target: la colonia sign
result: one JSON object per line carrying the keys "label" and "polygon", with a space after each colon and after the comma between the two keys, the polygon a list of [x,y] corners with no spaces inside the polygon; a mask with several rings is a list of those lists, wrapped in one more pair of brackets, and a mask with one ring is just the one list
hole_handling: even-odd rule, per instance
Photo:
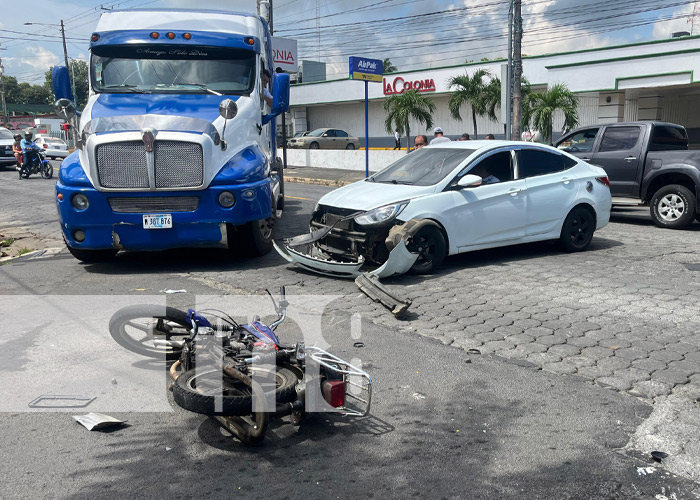
{"label": "la colonia sign", "polygon": [[395,77],[392,81],[388,81],[385,77],[383,80],[383,85],[384,95],[400,94],[407,90],[413,89],[419,92],[434,92],[436,89],[435,84],[433,79],[427,79],[410,81],[400,77]]}

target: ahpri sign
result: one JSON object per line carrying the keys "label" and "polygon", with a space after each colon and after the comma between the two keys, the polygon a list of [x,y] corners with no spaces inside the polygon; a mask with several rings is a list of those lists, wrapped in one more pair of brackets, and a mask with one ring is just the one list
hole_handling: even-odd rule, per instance
{"label": "ahpri sign", "polygon": [[400,76],[394,78],[393,81],[388,81],[385,77],[383,80],[383,87],[384,95],[389,95],[400,94],[407,90],[413,89],[419,92],[433,92],[437,90],[433,78],[428,78],[414,81],[406,80]]}

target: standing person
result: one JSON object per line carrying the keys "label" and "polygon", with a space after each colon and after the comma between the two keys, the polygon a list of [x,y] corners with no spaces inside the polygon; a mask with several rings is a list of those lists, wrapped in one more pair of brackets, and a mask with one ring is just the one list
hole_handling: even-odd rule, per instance
{"label": "standing person", "polygon": [[470,137],[471,136],[467,133],[463,133],[461,137],[457,140],[460,141],[466,141],[471,140]]}
{"label": "standing person", "polygon": [[433,144],[437,144],[445,142],[451,142],[451,140],[443,135],[443,131],[441,127],[435,127],[434,130],[434,137],[430,142],[431,146]]}
{"label": "standing person", "polygon": [[396,129],[395,132],[394,136],[395,140],[395,146],[394,150],[400,149],[401,145],[400,136],[398,129]]}
{"label": "standing person", "polygon": [[21,167],[22,161],[22,149],[21,144],[22,136],[19,134],[15,134],[13,137],[15,142],[13,144],[13,153],[16,160],[18,171]]}
{"label": "standing person", "polygon": [[428,141],[427,136],[423,135],[419,135],[414,138],[414,146],[415,146],[414,150],[420,149],[428,144]]}

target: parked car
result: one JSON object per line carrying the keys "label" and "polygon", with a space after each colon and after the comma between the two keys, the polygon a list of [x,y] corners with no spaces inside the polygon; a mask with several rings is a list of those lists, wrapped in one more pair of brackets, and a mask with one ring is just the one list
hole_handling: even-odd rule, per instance
{"label": "parked car", "polygon": [[607,172],[615,205],[648,205],[653,222],[659,227],[672,228],[684,228],[696,219],[700,222],[700,152],[688,150],[688,137],[685,128],[675,124],[659,122],[624,122],[579,128],[556,141],[555,146],[590,163],[601,166]]}
{"label": "parked car", "polygon": [[288,148],[321,149],[343,149],[352,150],[360,148],[359,138],[351,136],[346,132],[340,129],[324,128],[320,128],[310,132],[306,136],[291,138],[288,143]]}
{"label": "parked car", "polygon": [[13,132],[4,128],[0,127],[0,166],[15,166],[16,161],[13,152],[12,146],[14,142],[13,134],[17,132]]}
{"label": "parked car", "polygon": [[49,136],[38,136],[35,140],[36,144],[44,148],[46,156],[52,159],[63,158],[67,157],[69,153],[67,144],[62,139]]}
{"label": "parked car", "polygon": [[[475,250],[543,240],[559,240],[566,251],[582,251],[588,247],[595,231],[609,223],[611,196],[606,171],[550,146],[530,143],[486,140],[443,143],[422,148],[403,157],[382,171],[366,179],[335,190],[322,197],[312,215],[310,233],[287,241],[284,249],[277,247],[286,259],[305,268],[336,276],[357,276],[364,263],[380,265],[377,276],[382,277],[412,269],[417,273],[429,272],[439,265],[445,256]],[[401,240],[407,241],[401,250],[396,242]],[[302,252],[298,244],[310,245]]]}

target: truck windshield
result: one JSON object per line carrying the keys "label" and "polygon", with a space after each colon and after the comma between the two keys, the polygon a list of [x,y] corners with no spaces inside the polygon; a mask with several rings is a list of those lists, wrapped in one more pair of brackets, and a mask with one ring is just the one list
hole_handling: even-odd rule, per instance
{"label": "truck windshield", "polygon": [[199,93],[248,94],[252,91],[255,81],[255,53],[250,51],[204,47],[199,48],[171,46],[167,47],[135,47],[113,46],[95,48],[91,57],[91,81],[95,92],[135,93]]}
{"label": "truck windshield", "polygon": [[387,183],[426,186],[436,184],[441,181],[475,151],[470,149],[453,149],[423,148],[410,153],[378,173],[367,179],[368,181]]}

